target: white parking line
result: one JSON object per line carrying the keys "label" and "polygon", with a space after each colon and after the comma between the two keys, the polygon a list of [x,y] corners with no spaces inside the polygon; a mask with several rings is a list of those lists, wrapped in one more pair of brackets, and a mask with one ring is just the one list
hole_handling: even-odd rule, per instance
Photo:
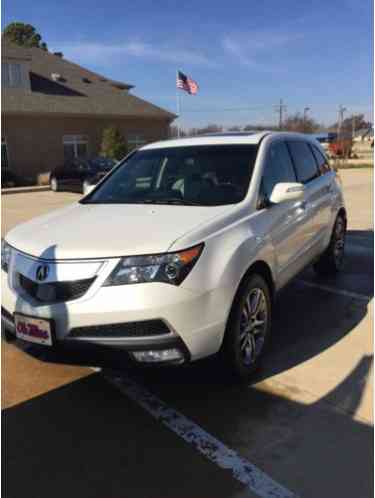
{"label": "white parking line", "polygon": [[105,378],[113,385],[117,387],[121,392],[140,405],[150,414],[191,445],[209,460],[221,468],[230,471],[233,477],[245,485],[252,492],[262,498],[297,498],[295,494],[276,482],[254,465],[240,456],[202,428],[168,405],[146,389],[129,378],[121,377],[112,374],[104,373]]}
{"label": "white parking line", "polygon": [[316,288],[324,291],[336,294],[341,295],[355,299],[362,300],[368,302],[372,299],[372,297],[357,293],[348,291],[334,287],[319,284],[305,280],[297,279],[296,282],[308,287]]}

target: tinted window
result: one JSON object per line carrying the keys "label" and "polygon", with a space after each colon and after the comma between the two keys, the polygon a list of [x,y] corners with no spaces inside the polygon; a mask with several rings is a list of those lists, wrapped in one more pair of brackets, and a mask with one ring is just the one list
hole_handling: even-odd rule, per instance
{"label": "tinted window", "polygon": [[216,205],[234,204],[243,200],[247,192],[257,152],[257,145],[212,145],[210,146],[178,147],[144,150],[139,150],[122,163],[83,203],[128,203]]}
{"label": "tinted window", "polygon": [[328,161],[326,158],[317,147],[313,146],[311,146],[313,153],[317,163],[320,174],[324,174],[330,171],[331,169],[329,165]]}
{"label": "tinted window", "polygon": [[305,142],[300,141],[296,142],[288,142],[289,147],[297,173],[297,178],[298,182],[305,183],[315,178],[319,175],[316,163],[309,145]]}
{"label": "tinted window", "polygon": [[96,157],[98,158],[93,158],[87,161],[88,166],[92,169],[95,170],[109,170],[116,164],[114,160],[108,158],[100,157]]}
{"label": "tinted window", "polygon": [[267,198],[270,198],[274,186],[279,183],[297,182],[293,166],[288,149],[284,142],[279,142],[271,146],[267,159],[262,182],[262,188],[264,193]]}

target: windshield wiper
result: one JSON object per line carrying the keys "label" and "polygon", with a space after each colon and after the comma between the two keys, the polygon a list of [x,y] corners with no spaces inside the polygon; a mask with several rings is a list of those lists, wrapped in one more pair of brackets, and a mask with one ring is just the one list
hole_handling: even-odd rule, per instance
{"label": "windshield wiper", "polygon": [[183,199],[169,198],[164,199],[154,199],[132,200],[115,200],[115,199],[97,200],[89,201],[91,200],[79,201],[80,203],[87,204],[140,204],[175,205],[198,206],[200,206],[203,204],[192,201],[188,201]]}
{"label": "windshield wiper", "polygon": [[142,201],[143,203],[152,204],[163,204],[176,205],[197,206],[201,206],[201,204],[193,201],[183,200],[185,199],[170,198],[167,198],[163,199],[151,199]]}

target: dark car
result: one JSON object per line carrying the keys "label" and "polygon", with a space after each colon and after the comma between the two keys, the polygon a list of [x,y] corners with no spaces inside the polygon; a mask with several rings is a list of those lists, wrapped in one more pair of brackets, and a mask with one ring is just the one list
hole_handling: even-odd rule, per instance
{"label": "dark car", "polygon": [[77,158],[67,161],[61,166],[52,171],[50,177],[50,186],[53,191],[69,190],[84,193],[89,190],[90,186],[94,185],[110,171],[116,163],[114,160],[107,158],[97,157],[92,159]]}

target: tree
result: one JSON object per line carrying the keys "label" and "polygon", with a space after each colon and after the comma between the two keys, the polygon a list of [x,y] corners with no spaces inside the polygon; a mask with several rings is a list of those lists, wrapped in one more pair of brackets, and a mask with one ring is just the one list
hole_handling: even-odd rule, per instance
{"label": "tree", "polygon": [[192,136],[197,136],[207,134],[218,133],[222,132],[223,127],[212,123],[202,128],[193,128],[189,130],[189,135]]}
{"label": "tree", "polygon": [[242,129],[245,131],[253,132],[260,131],[274,131],[278,130],[278,127],[274,125],[252,125],[248,124]]}
{"label": "tree", "polygon": [[290,116],[284,121],[283,125],[283,129],[287,131],[299,132],[306,133],[314,133],[318,131],[322,127],[315,120],[309,117],[304,117],[301,113],[297,113]]}
{"label": "tree", "polygon": [[22,47],[30,48],[35,47],[47,50],[47,44],[41,41],[43,37],[37,32],[35,27],[29,24],[25,24],[20,22],[13,22],[6,27],[3,32],[3,38],[8,41]]}
{"label": "tree", "polygon": [[100,154],[104,157],[113,159],[118,160],[122,159],[127,153],[127,145],[119,130],[114,127],[109,127],[104,129],[102,139]]}
{"label": "tree", "polygon": [[[342,123],[341,130],[344,133],[351,133],[353,128],[353,118],[354,120],[354,124],[355,130],[360,130],[372,128],[372,123],[366,120],[364,114],[353,114],[348,117],[344,119]],[[329,129],[333,131],[337,131],[338,125],[336,121]]]}
{"label": "tree", "polygon": [[169,135],[170,138],[177,138],[179,134],[180,138],[182,138],[187,136],[187,132],[184,130],[180,128],[180,131],[176,125],[172,125],[174,126],[170,126]]}

